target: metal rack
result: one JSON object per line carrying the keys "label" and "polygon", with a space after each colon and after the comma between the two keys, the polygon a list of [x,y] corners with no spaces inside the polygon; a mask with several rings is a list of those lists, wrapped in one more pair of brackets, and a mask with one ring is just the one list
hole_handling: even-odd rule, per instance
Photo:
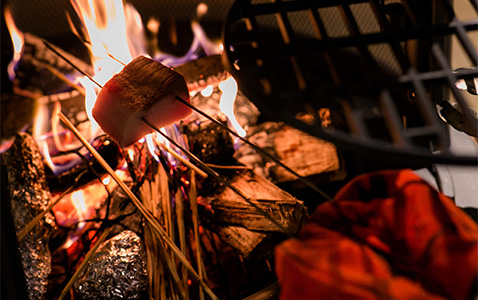
{"label": "metal rack", "polygon": [[[478,61],[477,46],[471,42],[469,34],[478,32],[478,19],[460,20],[447,0],[414,1],[408,0],[387,1],[373,0],[323,0],[319,1],[293,0],[238,0],[231,9],[226,21],[224,34],[225,62],[242,90],[268,118],[288,123],[308,133],[332,142],[340,148],[375,157],[400,161],[404,166],[425,163],[476,164],[478,160],[476,156],[459,156],[450,154],[448,129],[438,113],[445,102],[452,103],[462,125],[470,135],[477,136],[478,121],[456,85],[458,81],[473,82],[478,75]],[[464,68],[453,70],[448,60],[451,38],[457,39],[470,64]],[[320,112],[325,108],[331,113],[332,126],[325,126]],[[469,7],[478,13],[478,1],[470,0]]]}

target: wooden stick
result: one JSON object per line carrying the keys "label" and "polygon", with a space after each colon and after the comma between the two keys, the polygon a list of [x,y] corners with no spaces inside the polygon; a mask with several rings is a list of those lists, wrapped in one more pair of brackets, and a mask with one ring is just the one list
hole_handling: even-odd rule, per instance
{"label": "wooden stick", "polygon": [[69,188],[64,192],[53,202],[43,211],[41,212],[33,219],[18,233],[17,237],[17,241],[19,241],[23,239],[36,225],[45,215],[48,212],[67,194],[72,190],[73,190],[76,185],[76,184]]}
{"label": "wooden stick", "polygon": [[103,232],[95,244],[88,252],[80,265],[72,277],[62,291],[58,300],[62,300],[68,293],[73,284],[74,284],[93,256],[100,245],[106,238],[110,232],[111,231],[111,227],[109,227]]}
{"label": "wooden stick", "polygon": [[193,105],[176,95],[175,99],[208,119],[217,125],[226,130],[231,134],[240,139],[240,140],[253,148],[257,151],[264,155],[283,168],[295,176],[299,180],[315,191],[329,201],[333,199],[332,198],[307,179],[296,172],[276,158],[258,146],[254,144],[245,138],[242,137],[236,132],[214,118],[210,116]]}
{"label": "wooden stick", "polygon": [[[184,222],[183,199],[180,188],[179,187],[175,195],[176,220],[177,222],[180,247],[182,254],[186,256],[186,235]],[[187,271],[183,265],[180,271],[182,278],[182,283],[187,295],[188,293],[188,282]],[[199,276],[199,271],[198,274]]]}
{"label": "wooden stick", "polygon": [[206,173],[180,155],[175,151],[169,147],[163,144],[160,145],[169,153],[191,169],[198,173],[198,174],[204,178],[207,178],[208,176]]}
{"label": "wooden stick", "polygon": [[205,171],[215,179],[230,189],[235,193],[246,201],[250,205],[277,227],[280,231],[290,237],[294,237],[294,234],[284,227],[267,212],[259,207],[256,201],[253,201],[246,196],[240,191],[225,180],[215,171],[208,166],[193,154],[182,147],[175,141],[170,137],[164,133],[155,125],[150,121],[144,117],[142,117],[142,121],[160,134],[165,138],[172,144],[179,149],[193,161],[197,164],[201,166]]}
{"label": "wooden stick", "polygon": [[[197,263],[198,273],[201,279],[203,279],[202,261],[201,254],[201,250],[199,232],[199,222],[197,204],[197,199],[196,180],[194,170],[191,170],[190,180],[191,180],[190,188],[189,193],[189,197],[192,213],[192,218],[194,235],[196,247],[196,257]],[[203,287],[199,287],[199,299],[204,300],[204,294],[202,288]]]}
{"label": "wooden stick", "polygon": [[[90,143],[85,139],[64,114],[60,112],[59,116],[62,121],[84,145],[100,164],[110,175],[117,183],[118,185],[127,195],[149,223],[151,224],[153,228],[170,248],[176,257],[187,269],[190,274],[204,289],[207,294],[213,299],[218,299],[216,295],[212,291],[199,277],[187,259],[167,235],[157,221],[128,187],[116,174],[113,170]],[[165,256],[165,260],[169,260]]]}

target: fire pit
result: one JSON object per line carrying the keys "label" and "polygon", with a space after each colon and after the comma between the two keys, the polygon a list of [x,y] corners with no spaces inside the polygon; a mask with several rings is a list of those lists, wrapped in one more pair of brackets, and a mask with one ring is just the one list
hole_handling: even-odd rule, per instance
{"label": "fire pit", "polygon": [[[278,297],[272,252],[278,243],[296,234],[308,218],[309,211],[322,202],[331,200],[331,196],[356,170],[347,170],[347,153],[340,152],[330,140],[347,149],[358,145],[363,150],[381,148],[371,144],[391,132],[383,145],[397,146],[403,133],[398,127],[418,117],[405,111],[411,106],[427,117],[431,114],[422,83],[461,78],[469,90],[472,71],[466,70],[443,74],[434,69],[428,73],[432,78],[415,74],[413,68],[399,78],[398,88],[393,81],[397,69],[404,69],[403,57],[383,67],[374,64],[375,71],[385,73],[383,81],[369,74],[375,83],[384,83],[379,94],[382,111],[366,97],[378,94],[369,80],[364,84],[349,65],[344,72],[331,66],[330,51],[337,50],[348,64],[359,56],[348,48],[358,47],[362,56],[380,40],[390,37],[379,30],[360,34],[363,25],[350,23],[349,36],[343,36],[323,23],[331,9],[341,9],[349,23],[356,9],[377,8],[376,15],[383,13],[381,1],[355,1],[351,4],[330,1],[319,7],[298,1],[237,1],[229,12],[233,0],[219,6],[212,3],[185,4],[184,11],[174,9],[170,19],[188,17],[186,31],[183,22],[165,21],[164,10],[154,16],[148,3],[73,0],[63,10],[69,15],[65,22],[72,38],[45,39],[17,28],[13,6],[4,8],[5,19],[15,52],[7,70],[11,80],[10,90],[2,90],[2,189],[11,202],[12,215],[18,244],[26,282],[18,281],[14,287],[18,290],[26,288],[29,299],[241,299],[265,289],[270,299]],[[190,94],[192,115],[173,125],[160,128],[128,147],[122,149],[98,126],[91,112],[101,87],[139,55],[146,55],[172,68],[184,77]],[[413,162],[423,158],[426,166],[435,159],[462,164],[474,163],[476,158],[422,153],[424,142],[446,143],[439,131],[439,116],[424,120],[437,127],[416,125],[409,146],[379,153],[399,154]],[[401,45],[421,37],[400,29],[387,49],[396,55]],[[411,85],[415,95],[399,93],[401,101],[415,100],[394,111],[390,92]],[[223,44],[210,37],[219,37],[217,28],[205,21],[210,16],[227,24]],[[274,46],[278,38],[288,46],[275,52],[264,41],[270,37]],[[290,24],[304,19],[298,15],[309,12],[312,28],[300,23],[295,27]],[[456,29],[476,30],[476,21],[454,24]],[[448,33],[444,26],[432,24],[431,32]],[[357,106],[368,120],[357,119]],[[357,69],[367,68],[366,60],[358,63]],[[319,52],[322,57],[317,61],[310,58]],[[455,94],[461,109],[465,108],[460,97]],[[15,262],[18,254],[14,245],[12,254]],[[267,19],[274,15],[276,28]],[[310,101],[311,96],[322,98],[319,102]],[[464,112],[467,124],[474,121]],[[313,86],[326,73],[326,80]],[[302,30],[296,37],[292,28]],[[306,56],[298,56],[305,48]],[[340,76],[350,77],[350,83]],[[375,125],[377,130],[367,134]]]}
{"label": "fire pit", "polygon": [[[181,58],[164,53],[148,44],[161,36],[153,20],[144,28],[135,9],[118,1],[89,3],[75,0],[73,6],[80,22],[72,21],[72,29],[89,55],[80,59],[51,42],[18,30],[7,7],[5,13],[9,30],[17,49],[22,49],[11,63],[9,69],[13,84],[13,96],[25,103],[32,104],[33,126],[19,126],[25,119],[12,125],[11,131],[25,130],[25,134],[4,139],[5,165],[11,165],[14,159],[26,161],[24,153],[34,153],[41,175],[37,180],[45,183],[37,192],[47,193],[41,206],[22,198],[12,208],[19,244],[43,227],[44,212],[53,216],[55,229],[41,236],[48,247],[41,253],[32,248],[22,252],[22,256],[36,255],[45,259],[44,275],[28,273],[26,285],[30,299],[84,299],[123,298],[134,299],[171,297],[184,299],[201,297],[232,299],[249,295],[274,282],[272,251],[275,244],[296,232],[307,218],[307,210],[303,203],[273,183],[300,181],[318,190],[306,177],[321,174],[320,183],[340,179],[345,175],[334,145],[309,137],[286,141],[292,129],[278,123],[270,123],[266,129],[257,126],[261,113],[238,88],[236,82],[221,63],[222,45],[207,38],[199,22],[193,21],[190,26],[194,36],[190,49]],[[180,124],[161,129],[162,133],[152,133],[129,148],[121,149],[103,133],[91,116],[91,109],[100,87],[134,57],[147,53],[169,66],[185,77],[195,112]],[[270,152],[262,162],[263,150],[244,138],[248,132],[265,133]],[[298,159],[310,151],[306,149],[327,150],[325,154],[310,161]],[[9,197],[27,188],[9,184]],[[21,218],[15,215],[23,206],[35,211]],[[207,5],[197,5],[197,21],[208,10]],[[16,178],[15,169],[9,169],[7,178]],[[321,202],[328,196],[321,192],[317,196]],[[92,145],[93,151],[82,144],[81,139]],[[30,268],[41,268],[39,264],[29,262]],[[248,163],[247,154],[256,161]],[[28,165],[20,174],[29,173]],[[13,105],[13,99],[3,104]],[[41,78],[36,76],[39,69]]]}

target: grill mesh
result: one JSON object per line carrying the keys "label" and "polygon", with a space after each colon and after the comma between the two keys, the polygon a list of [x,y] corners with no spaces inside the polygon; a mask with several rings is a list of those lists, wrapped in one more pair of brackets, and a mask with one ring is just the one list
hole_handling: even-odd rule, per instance
{"label": "grill mesh", "polygon": [[[330,141],[342,148],[385,157],[390,156],[406,164],[438,162],[442,163],[477,164],[477,157],[454,156],[448,152],[449,142],[448,130],[437,111],[445,101],[453,104],[453,113],[459,113],[459,125],[470,135],[477,135],[477,119],[465,100],[463,93],[455,85],[461,79],[470,81],[477,76],[477,50],[469,36],[478,32],[478,18],[461,19],[456,16],[453,7],[445,0],[420,1],[340,0],[303,1],[298,0],[244,1],[239,0],[231,9],[226,22],[224,38],[226,62],[242,89],[269,118],[287,122],[308,133]],[[454,71],[448,62],[450,39],[457,40],[469,62],[466,67]],[[318,111],[324,108],[333,110],[333,127],[323,127]],[[476,16],[478,9],[477,1],[466,1]]]}

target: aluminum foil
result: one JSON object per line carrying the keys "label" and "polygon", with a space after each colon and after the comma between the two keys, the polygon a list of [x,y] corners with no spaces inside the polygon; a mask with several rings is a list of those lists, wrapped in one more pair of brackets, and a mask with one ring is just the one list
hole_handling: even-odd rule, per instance
{"label": "aluminum foil", "polygon": [[101,245],[83,273],[75,284],[75,290],[82,300],[89,299],[87,300],[106,299],[110,300],[123,299],[148,299],[148,282],[146,262],[146,252],[141,240],[134,232],[127,230],[106,241]]}
{"label": "aluminum foil", "polygon": [[[4,158],[7,171],[9,197],[11,201],[12,213],[17,234],[30,221],[47,207],[51,197],[45,177],[43,161],[38,146],[30,135],[23,133],[17,135],[12,147],[5,154]],[[30,299],[44,299],[47,286],[47,278],[51,270],[51,257],[48,245],[49,237],[55,225],[52,213],[47,213],[43,220],[38,223],[29,234],[24,237],[18,244],[19,250],[26,279],[28,294]]]}

